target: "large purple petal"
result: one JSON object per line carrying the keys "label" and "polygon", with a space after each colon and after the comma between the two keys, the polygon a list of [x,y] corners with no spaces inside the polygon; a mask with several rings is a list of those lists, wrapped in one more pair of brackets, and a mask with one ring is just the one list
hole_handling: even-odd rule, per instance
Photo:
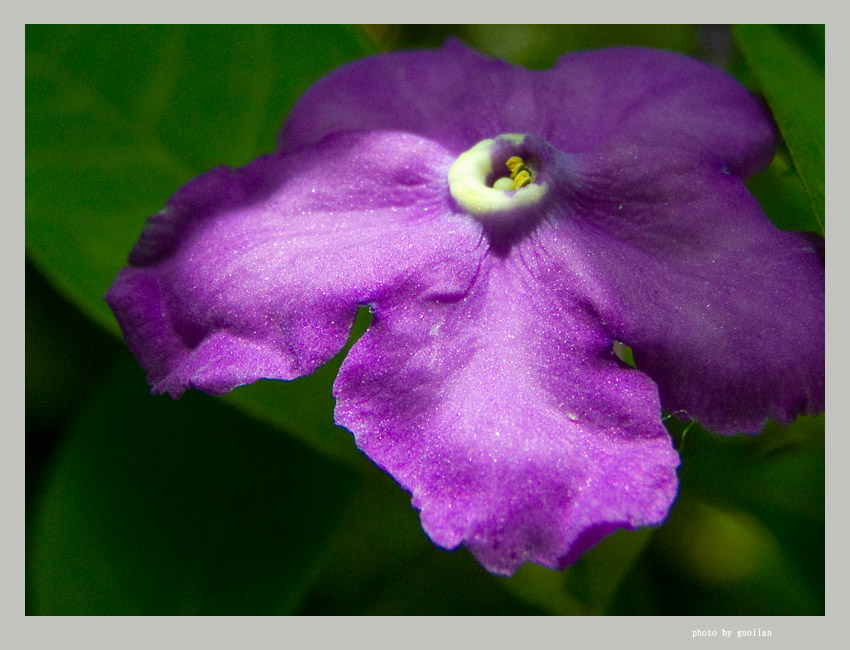
{"label": "large purple petal", "polygon": [[448,213],[445,177],[452,158],[439,146],[416,137],[397,133],[358,133],[333,135],[314,147],[296,153],[265,156],[240,169],[218,168],[199,177],[177,192],[162,212],[152,217],[130,258],[131,266],[122,270],[107,295],[130,348],[147,371],[154,390],[178,396],[190,385],[217,394],[262,377],[288,379],[311,373],[343,347],[359,304],[387,300],[404,301],[425,297],[464,294],[480,262],[480,228],[472,221]]}
{"label": "large purple petal", "polygon": [[[581,263],[587,283],[587,295],[611,334],[633,348],[637,366],[657,382],[664,407],[721,433],[758,432],[768,417],[787,424],[798,415],[822,412],[824,405],[824,273],[821,249],[811,238],[775,229],[739,178],[703,159],[662,148],[618,149],[604,155],[574,157],[574,169],[580,169],[555,221],[557,237],[546,238],[547,250],[564,265]],[[552,287],[559,277],[545,280]]]}
{"label": "large purple petal", "polygon": [[434,542],[449,549],[464,542],[490,572],[510,574],[526,560],[561,569],[615,528],[658,524],[665,518],[675,494],[678,457],[662,424],[656,388],[646,376],[621,364],[611,352],[611,340],[594,316],[578,302],[550,291],[538,280],[552,260],[538,246],[528,244],[513,248],[505,257],[490,252],[470,293],[458,301],[426,299],[375,307],[373,325],[348,354],[335,385],[337,422],[352,431],[360,448],[413,494],[413,505],[421,510],[422,525]]}
{"label": "large purple petal", "polygon": [[620,48],[565,54],[552,70],[534,71],[487,59],[452,41],[441,50],[393,53],[351,62],[320,80],[300,99],[286,121],[278,142],[286,150],[321,140],[326,134],[341,130],[400,129],[436,140],[458,154],[480,141],[504,133],[529,133],[542,137],[564,152],[592,152],[612,146],[638,144],[671,146],[710,155],[735,172],[745,176],[767,165],[772,157],[776,134],[767,110],[731,77],[710,66],[676,53],[636,48]]}

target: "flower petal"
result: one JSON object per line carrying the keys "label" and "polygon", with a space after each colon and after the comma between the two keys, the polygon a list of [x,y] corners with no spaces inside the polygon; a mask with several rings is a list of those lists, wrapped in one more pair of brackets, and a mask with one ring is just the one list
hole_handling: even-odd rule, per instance
{"label": "flower petal", "polygon": [[513,68],[503,61],[486,59],[455,41],[451,41],[441,50],[393,52],[354,61],[335,70],[318,81],[301,97],[288,115],[278,139],[279,149],[290,150],[316,142],[329,133],[346,130],[395,129],[417,134],[435,140],[456,154],[467,149],[476,142],[503,133],[523,133],[529,130],[507,127],[524,123],[521,114],[511,114],[504,106],[505,91],[516,82],[522,87],[529,87],[528,70]]}
{"label": "flower petal", "polygon": [[122,270],[107,295],[130,348],[147,372],[155,391],[179,396],[190,385],[219,394],[262,377],[288,379],[310,373],[343,348],[359,304],[393,298],[400,300],[465,293],[480,260],[480,229],[470,220],[450,215],[445,177],[452,160],[441,147],[416,137],[398,133],[336,134],[306,151],[265,156],[240,169],[218,168],[199,177],[177,192],[162,212],[152,217],[131,256],[131,266]]}
{"label": "flower petal", "polygon": [[824,404],[824,275],[822,250],[811,237],[779,230],[772,225],[740,179],[708,161],[686,154],[644,147],[640,149],[619,149],[605,155],[577,157],[582,173],[556,222],[558,237],[547,240],[548,251],[565,265],[572,264],[588,280],[587,295],[615,338],[632,347],[637,365],[658,384],[663,406],[685,419],[691,418],[720,433],[758,432],[768,417],[787,424],[798,415],[822,412]]}
{"label": "flower petal", "polygon": [[611,340],[581,304],[551,293],[537,279],[538,267],[549,263],[532,245],[513,248],[505,258],[490,252],[470,293],[458,301],[424,299],[376,307],[371,328],[352,348],[341,369],[333,391],[337,399],[336,421],[354,433],[358,446],[413,494],[413,505],[420,509],[423,527],[435,543],[450,549],[464,542],[490,572],[509,575],[526,560],[560,569],[613,530],[661,523],[676,494],[677,455],[660,420],[660,408],[655,387],[642,373],[626,367],[611,354]]}
{"label": "flower petal", "polygon": [[536,95],[541,106],[568,106],[569,120],[556,115],[547,139],[567,152],[591,152],[629,146],[668,147],[692,152],[713,160],[739,176],[746,177],[766,167],[773,157],[778,135],[768,109],[731,76],[709,65],[682,55],[659,50],[622,47],[563,55],[549,74],[550,79],[538,84]]}
{"label": "flower petal", "polygon": [[391,53],[352,62],[318,81],[301,98],[288,117],[279,138],[279,147],[288,150],[318,141],[328,133],[343,130],[400,129],[435,140],[457,154],[477,142],[504,133],[533,133],[565,152],[591,152],[617,145],[663,145],[711,155],[736,173],[746,176],[766,166],[772,157],[777,134],[766,108],[732,77],[702,62],[671,52],[628,47],[564,54],[552,70],[529,70],[480,56],[456,41],[449,41],[442,50]]}

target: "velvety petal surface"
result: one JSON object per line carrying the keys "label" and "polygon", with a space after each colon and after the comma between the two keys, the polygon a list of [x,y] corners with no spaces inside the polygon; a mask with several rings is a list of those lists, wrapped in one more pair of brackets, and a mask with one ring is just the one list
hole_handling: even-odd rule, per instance
{"label": "velvety petal surface", "polygon": [[526,560],[561,569],[615,528],[658,524],[665,518],[676,492],[678,457],[660,420],[660,408],[656,388],[645,375],[625,366],[612,355],[611,340],[594,315],[577,300],[550,291],[540,280],[551,271],[552,258],[531,242],[504,255],[489,253],[469,294],[455,301],[424,299],[375,306],[371,329],[353,346],[340,371],[335,387],[337,422],[352,431],[360,448],[413,494],[413,505],[420,509],[423,527],[435,543],[450,549],[464,542],[490,572],[509,575]]}
{"label": "velvety petal surface", "polygon": [[450,296],[465,293],[481,259],[480,230],[471,220],[447,214],[446,172],[453,159],[440,146],[410,135],[395,133],[359,133],[333,135],[306,151],[265,156],[240,169],[217,168],[190,182],[172,197],[163,211],[152,217],[130,257],[131,265],[121,271],[106,297],[133,352],[147,372],[155,391],[180,395],[188,386],[219,394],[259,378],[291,379],[311,372],[338,352],[346,341],[359,304],[391,299],[400,302],[431,296]]}
{"label": "velvety petal surface", "polygon": [[[787,424],[800,414],[820,413],[824,406],[824,274],[822,240],[797,233],[779,231],[769,221],[740,178],[702,158],[665,149],[642,147],[574,157],[575,182],[561,201],[553,235],[545,239],[546,249],[565,266],[581,259],[588,282],[587,294],[612,336],[633,348],[636,365],[658,384],[663,406],[683,419],[694,419],[718,433],[759,432],[768,417]],[[560,279],[553,277],[543,281],[553,287]]]}
{"label": "velvety petal surface", "polygon": [[565,152],[587,152],[632,144],[681,148],[711,156],[732,170],[745,176],[769,164],[777,135],[767,109],[730,76],[706,64],[676,53],[630,47],[571,53],[562,56],[553,69],[534,71],[483,57],[452,40],[441,50],[385,54],[347,64],[315,83],[293,108],[278,139],[281,148],[287,150],[310,144],[335,131],[357,129],[400,129],[436,140],[457,154],[479,141],[503,133],[533,133]]}

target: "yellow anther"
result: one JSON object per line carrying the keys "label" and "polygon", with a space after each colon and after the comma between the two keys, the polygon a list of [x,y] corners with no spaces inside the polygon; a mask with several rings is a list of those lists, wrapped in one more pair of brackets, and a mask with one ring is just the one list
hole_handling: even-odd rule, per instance
{"label": "yellow anther", "polygon": [[530,172],[525,165],[522,159],[517,156],[513,156],[506,161],[506,165],[510,172],[510,178],[513,179],[514,183],[513,189],[515,190],[530,184],[533,180]]}
{"label": "yellow anther", "polygon": [[521,171],[525,169],[525,165],[521,158],[517,156],[513,156],[506,161],[506,165],[510,172],[512,179],[516,178],[517,174]]}
{"label": "yellow anther", "polygon": [[516,176],[514,180],[514,189],[518,189],[527,185],[532,182],[532,178],[530,173],[526,170],[521,170]]}

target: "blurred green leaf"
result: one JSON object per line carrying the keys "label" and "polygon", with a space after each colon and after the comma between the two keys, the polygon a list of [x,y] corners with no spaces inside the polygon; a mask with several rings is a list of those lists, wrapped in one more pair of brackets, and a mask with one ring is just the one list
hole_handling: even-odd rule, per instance
{"label": "blurred green leaf", "polygon": [[[823,615],[823,591],[813,583],[768,522],[746,510],[712,504],[684,488],[669,520],[659,532],[652,554],[656,577],[662,584],[662,608],[671,613],[697,615]],[[809,550],[817,553],[817,545]]]}
{"label": "blurred green leaf", "polygon": [[822,615],[824,610],[825,532],[824,415],[816,417],[802,417],[786,428],[770,422],[759,436],[717,436],[697,426],[668,420],[668,425],[678,428],[690,427],[681,445],[680,493],[668,521],[658,530],[632,576],[620,591],[615,613],[648,613],[663,611],[676,615]]}
{"label": "blurred green leaf", "polygon": [[564,52],[627,45],[664,48],[693,54],[696,47],[693,27],[689,25],[602,25],[474,25],[465,27],[463,35],[471,45],[490,55],[507,59],[514,63],[537,69],[550,68]]}
{"label": "blurred green leaf", "polygon": [[250,385],[240,387],[219,399],[266,423],[287,431],[318,451],[361,471],[369,467],[370,463],[355,447],[352,434],[334,423],[334,412],[335,402],[332,396],[332,386],[340,366],[350,348],[365,331],[372,319],[368,308],[361,306],[347,343],[341,352],[311,375],[290,382],[271,380],[262,380]]}
{"label": "blurred green leaf", "polygon": [[791,160],[787,149],[781,147],[767,169],[761,173],[747,179],[746,184],[771,220],[778,228],[786,230],[804,230],[822,233],[814,212],[807,192]]}
{"label": "blurred green leaf", "polygon": [[253,423],[204,394],[190,394],[179,402],[145,394],[134,363],[128,357],[91,395],[56,456],[33,520],[28,541],[28,612],[35,614],[276,614],[294,611],[313,576],[314,570],[358,485],[358,475],[319,457],[294,441]]}
{"label": "blurred green leaf", "polygon": [[[816,26],[805,32],[806,40],[792,38],[792,33],[769,25],[738,25],[732,29],[737,42],[754,76],[772,111],[809,198],[817,232],[824,234],[825,196],[825,86],[823,66],[818,66],[816,45],[824,41],[824,25]],[[810,229],[811,219],[801,218],[799,229]],[[801,42],[815,43],[806,49],[800,47]]]}
{"label": "blurred green leaf", "polygon": [[117,326],[102,298],[142,230],[145,218],[159,209],[178,187],[205,170],[220,164],[241,165],[274,148],[276,132],[296,98],[319,76],[347,61],[370,52],[368,44],[354,28],[335,26],[96,26],[28,25],[26,29],[26,237],[28,254],[56,287],[98,323],[117,334]]}
{"label": "blurred green leaf", "polygon": [[643,551],[653,534],[652,529],[642,529],[637,531],[620,530],[606,538],[592,549],[581,556],[577,563],[560,572],[552,571],[536,565],[525,565],[511,578],[506,581],[508,589],[518,596],[552,614],[563,615],[600,615],[608,613],[610,605],[624,580]]}
{"label": "blurred green leaf", "polygon": [[[56,293],[28,261],[25,266],[26,299],[25,310],[25,389],[26,427],[28,434],[59,427],[68,414],[84,399],[90,386],[103,371],[111,368],[118,356],[124,352],[124,346],[113,337],[104,336],[103,330],[95,325]],[[69,345],[69,334],[73,332],[73,345]]]}
{"label": "blurred green leaf", "polygon": [[547,611],[512,594],[504,579],[490,575],[478,564],[466,549],[461,548],[448,552],[432,544],[421,528],[418,513],[410,505],[410,495],[401,490],[390,477],[374,468],[368,473],[332,544],[299,613],[305,615],[539,615]]}
{"label": "blurred green leaf", "polygon": [[809,61],[821,71],[825,71],[825,25],[821,24],[776,24],[771,26],[799,51],[806,55]]}
{"label": "blurred green leaf", "polygon": [[487,24],[475,25],[443,25],[367,25],[367,31],[376,44],[384,50],[430,47],[441,47],[447,38],[458,38],[486,55],[505,59],[515,64],[537,69],[550,68],[563,53],[571,51],[623,45],[655,47],[693,54],[698,47],[692,25],[586,25],[582,24],[550,25]]}
{"label": "blurred green leaf", "polygon": [[52,452],[61,431],[86,398],[91,387],[103,373],[111,369],[119,356],[126,353],[122,344],[60,297],[28,261],[25,266],[26,290],[25,313],[25,359],[26,502],[28,514],[41,486],[45,470],[45,462]]}

